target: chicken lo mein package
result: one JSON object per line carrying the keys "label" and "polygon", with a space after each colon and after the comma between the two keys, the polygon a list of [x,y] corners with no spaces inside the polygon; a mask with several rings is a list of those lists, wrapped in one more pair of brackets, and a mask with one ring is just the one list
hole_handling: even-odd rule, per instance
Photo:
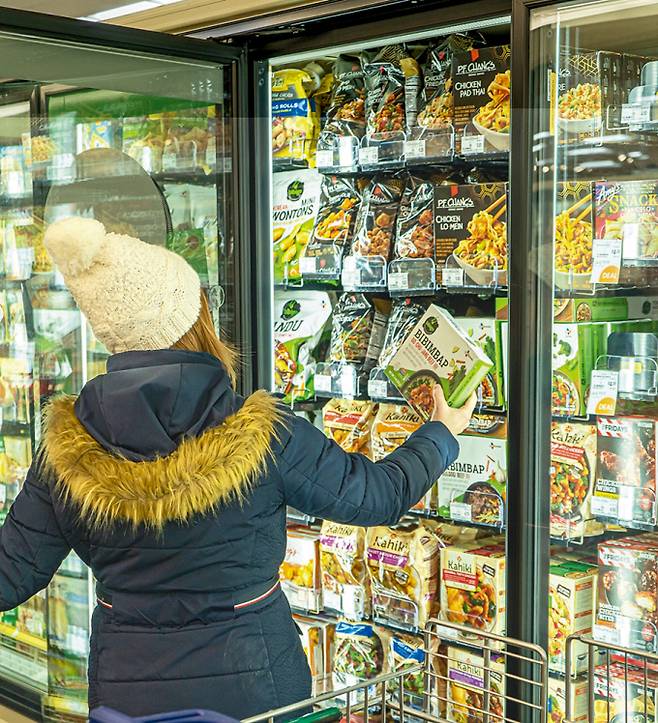
{"label": "chicken lo mein package", "polygon": [[413,529],[378,527],[368,529],[366,559],[372,590],[373,618],[378,622],[393,624],[412,629],[423,626],[429,618],[437,592],[439,543],[435,535],[422,524]]}
{"label": "chicken lo mein package", "polygon": [[388,261],[393,245],[397,218],[403,187],[402,178],[386,177],[375,177],[365,190],[363,200],[357,217],[354,238],[352,246],[352,254],[356,256],[378,256]]}
{"label": "chicken lo mein package", "polygon": [[323,422],[325,434],[332,439],[345,451],[349,453],[359,453],[371,457],[371,430],[378,406],[369,401],[347,400],[334,398],[329,401],[323,410]]}

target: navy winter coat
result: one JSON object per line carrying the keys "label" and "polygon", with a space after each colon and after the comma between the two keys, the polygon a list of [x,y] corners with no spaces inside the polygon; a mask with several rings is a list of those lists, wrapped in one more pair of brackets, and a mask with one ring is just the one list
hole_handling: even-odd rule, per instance
{"label": "navy winter coat", "polygon": [[108,373],[89,382],[77,399],[63,398],[50,404],[45,426],[43,446],[0,532],[0,610],[12,609],[46,586],[71,548],[90,566],[98,583],[98,601],[93,617],[89,673],[89,707],[105,704],[134,716],[193,707],[207,708],[242,718],[310,696],[310,675],[286,599],[278,587],[278,570],[285,553],[286,504],[317,517],[363,526],[393,524],[422,496],[458,454],[458,443],[442,423],[426,423],[401,447],[379,463],[344,452],[311,424],[289,413],[263,391],[244,399],[234,394],[221,364],[208,354],[167,350],[118,354],[109,360]]}

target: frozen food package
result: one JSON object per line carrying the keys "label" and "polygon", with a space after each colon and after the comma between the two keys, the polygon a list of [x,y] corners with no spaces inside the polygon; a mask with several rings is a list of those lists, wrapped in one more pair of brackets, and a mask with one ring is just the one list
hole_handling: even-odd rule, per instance
{"label": "frozen food package", "polygon": [[[425,654],[422,637],[401,633],[393,633],[388,636],[387,645],[387,658],[386,662],[387,672],[403,671],[408,668],[422,664],[425,660]],[[403,692],[409,695],[411,706],[417,706],[421,703],[419,699],[425,691],[425,679],[424,670],[405,675],[402,679]],[[391,681],[391,688],[393,695],[399,695],[398,681]]]}
{"label": "frozen food package", "polygon": [[403,133],[406,125],[405,106],[405,77],[400,61],[407,55],[401,46],[388,46],[383,48],[373,61],[365,64],[364,71],[367,92],[366,101],[366,119],[368,135],[378,137],[393,133]]}
{"label": "frozen food package", "polygon": [[591,182],[562,182],[557,185],[555,228],[555,283],[558,288],[569,289],[587,290],[592,288],[593,253],[593,191]]}
{"label": "frozen food package", "polygon": [[299,280],[300,276],[300,257],[303,256],[311,235],[320,202],[322,176],[312,169],[301,169],[296,171],[282,172],[272,175],[272,229],[274,276],[274,283]]}
{"label": "frozen food package", "polygon": [[368,571],[371,583],[373,617],[376,621],[414,629],[423,626],[430,617],[433,604],[437,595],[439,539],[421,524],[411,530],[376,527],[368,530],[366,541],[366,555]]}
{"label": "frozen food package", "polygon": [[395,258],[427,258],[434,259],[435,255],[434,206],[434,184],[431,180],[409,177],[405,186],[401,199],[396,225]]}
{"label": "frozen food package", "polygon": [[364,74],[361,57],[357,55],[342,54],[335,60],[334,71],[335,81],[327,114],[326,124],[323,129],[321,139],[327,134],[342,136],[353,136],[360,139],[364,134],[366,117],[366,94]]}
{"label": "frozen food package", "polygon": [[658,675],[649,662],[647,671],[643,670],[643,659],[636,668],[621,661],[599,665],[594,669],[593,689],[590,693],[594,699],[594,718],[587,723],[621,723],[627,721],[631,723],[655,723],[658,704]]}
{"label": "frozen food package", "polygon": [[273,313],[274,321],[275,390],[288,402],[312,398],[314,393],[313,380],[314,363],[318,360],[315,355],[323,339],[324,332],[331,314],[332,305],[330,295],[325,292],[280,292],[275,292]]}
{"label": "frozen food package", "polygon": [[298,609],[318,612],[321,608],[321,581],[319,536],[317,532],[301,527],[287,529],[286,555],[279,571],[282,588],[291,606]]}
{"label": "frozen food package", "polygon": [[371,457],[371,431],[377,409],[377,405],[370,401],[348,400],[333,398],[323,408],[323,422],[325,434],[332,439],[345,451],[349,453],[359,453]]}
{"label": "frozen food package", "polygon": [[345,292],[340,297],[334,309],[332,320],[332,332],[330,350],[330,361],[335,362],[346,362],[369,366],[374,365],[380,354],[385,335],[387,316],[374,299],[372,304],[365,295],[359,293]]}
{"label": "frozen food package", "polygon": [[447,712],[447,720],[456,723],[480,723],[485,720],[483,710],[488,696],[488,709],[487,722],[492,723],[502,723],[506,720],[505,707],[505,659],[503,655],[492,652],[486,673],[484,656],[481,652],[449,646],[447,652],[448,701]]}
{"label": "frozen food package", "polygon": [[425,419],[429,418],[433,405],[432,390],[435,384],[440,383],[447,401],[452,406],[462,406],[494,365],[482,349],[464,334],[446,310],[432,304],[391,359],[385,371],[387,376],[413,408]]}
{"label": "frozen food package", "polygon": [[503,394],[500,382],[501,373],[498,367],[498,351],[496,347],[497,334],[495,318],[483,317],[458,317],[454,320],[464,333],[472,340],[477,343],[488,358],[494,362],[494,366],[482,381],[478,390],[478,397],[481,404],[492,407],[503,406]]}
{"label": "frozen food package", "polygon": [[352,253],[359,256],[379,256],[388,260],[392,249],[396,226],[396,221],[403,189],[403,182],[401,178],[389,176],[385,177],[375,177],[364,192],[363,201],[359,209],[356,222]]}
{"label": "frozen food package", "polygon": [[339,277],[343,253],[351,248],[355,223],[362,198],[362,193],[366,182],[362,180],[335,176],[323,176],[319,206],[310,240],[303,253],[304,259],[301,263],[303,274],[318,274]]}
{"label": "frozen food package", "polygon": [[410,407],[404,405],[380,404],[374,422],[372,430],[372,455],[374,461],[379,461],[395,450],[415,431],[422,425],[422,418]]}
{"label": "frozen food package", "polygon": [[289,68],[274,71],[272,75],[271,91],[272,97],[272,151],[274,161],[295,162],[305,162],[309,165],[313,165],[315,161],[314,151],[319,131],[319,115],[316,102],[310,95],[313,84],[310,74],[302,70]]}
{"label": "frozen food package", "polygon": [[408,336],[412,329],[424,314],[426,308],[410,298],[394,302],[388,319],[383,347],[379,357],[378,366],[385,368],[393,357],[401,344]]}
{"label": "frozen food package", "polygon": [[339,621],[336,626],[335,635],[335,647],[333,665],[333,674],[334,690],[358,684],[366,680],[372,679],[382,673],[384,665],[384,652],[382,643],[373,625],[368,623],[355,623],[343,621]]}
{"label": "frozen food package", "polygon": [[323,597],[324,607],[337,612],[351,620],[360,620],[369,616],[371,604],[369,586],[364,558],[366,532],[364,528],[326,521],[322,523],[320,542]]}

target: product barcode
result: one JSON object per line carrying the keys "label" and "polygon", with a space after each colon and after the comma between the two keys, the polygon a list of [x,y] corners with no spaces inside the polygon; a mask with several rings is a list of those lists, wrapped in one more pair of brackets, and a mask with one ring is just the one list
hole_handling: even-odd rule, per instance
{"label": "product barcode", "polygon": [[609,518],[616,518],[618,515],[618,499],[614,498],[598,496],[596,494],[592,496],[591,505],[591,511],[593,515],[598,515]]}
{"label": "product barcode", "polygon": [[459,287],[464,285],[464,273],[462,268],[444,268],[442,274],[444,286]]}
{"label": "product barcode", "polygon": [[472,522],[472,510],[470,504],[455,502],[450,503],[450,515],[453,520],[458,521]]}
{"label": "product barcode", "polygon": [[359,163],[362,165],[374,165],[378,163],[378,147],[363,147],[359,149]]}
{"label": "product barcode", "polygon": [[483,153],[485,146],[485,138],[481,135],[466,135],[462,137],[462,144],[461,146],[462,154],[467,155],[472,154]]}
{"label": "product barcode", "polygon": [[621,119],[622,124],[628,124],[632,125],[651,121],[651,111],[652,105],[648,103],[646,104],[622,104]]}
{"label": "product barcode", "polygon": [[404,290],[408,289],[408,272],[390,272],[388,278],[388,283],[389,289],[396,290]]}

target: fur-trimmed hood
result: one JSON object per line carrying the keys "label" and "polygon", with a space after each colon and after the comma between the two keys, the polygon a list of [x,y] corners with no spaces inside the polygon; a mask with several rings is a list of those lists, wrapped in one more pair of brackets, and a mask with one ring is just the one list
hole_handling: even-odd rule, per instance
{"label": "fur-trimmed hood", "polygon": [[[145,365],[152,393],[146,395],[143,388],[130,387],[140,375],[123,374],[120,379],[107,380],[118,368],[110,361],[109,372],[85,387],[77,401],[71,397],[60,397],[48,405],[44,419],[43,456],[64,499],[75,504],[86,521],[96,527],[121,522],[158,528],[170,521],[184,522],[234,500],[242,501],[266,465],[279,416],[274,398],[260,391],[243,401],[227,388],[218,396],[215,386],[206,384],[212,379],[194,366],[208,362],[207,355],[187,356],[182,367],[179,353],[147,352],[148,361],[161,363]],[[121,371],[146,371],[144,366],[133,366],[146,355],[140,353],[128,363],[123,359],[119,365]],[[190,377],[200,374],[205,382],[201,385],[191,383]],[[163,380],[179,379],[175,389],[167,388]],[[172,449],[164,455],[158,445],[171,444]],[[172,374],[172,364],[180,367]]]}

